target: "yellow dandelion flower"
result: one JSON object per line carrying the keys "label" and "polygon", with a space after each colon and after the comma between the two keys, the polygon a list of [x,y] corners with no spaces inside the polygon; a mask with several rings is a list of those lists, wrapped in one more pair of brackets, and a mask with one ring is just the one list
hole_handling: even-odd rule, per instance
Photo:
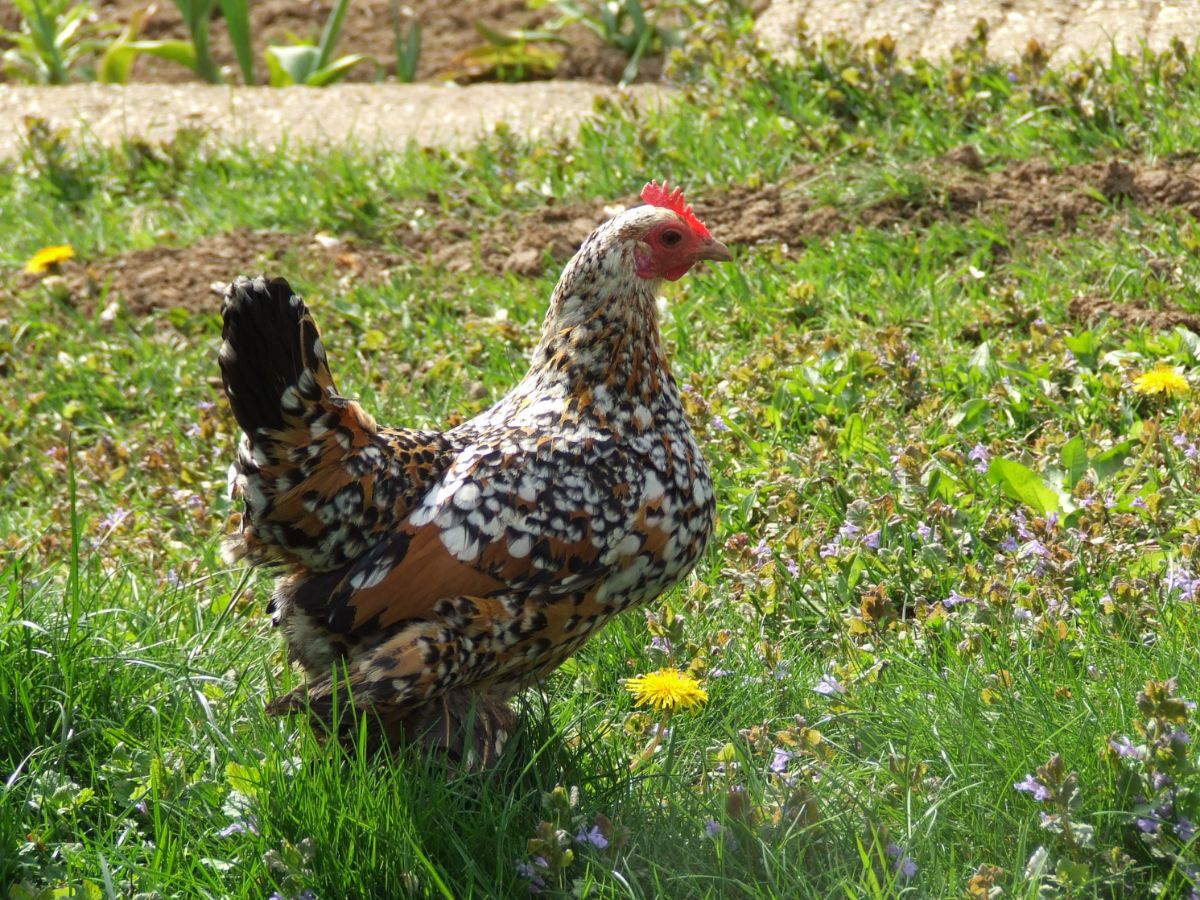
{"label": "yellow dandelion flower", "polygon": [[708,699],[707,693],[701,686],[699,681],[690,675],[675,668],[667,668],[628,679],[625,684],[626,689],[634,695],[635,702],[641,706],[651,706],[661,711],[673,712],[680,708],[691,710],[702,706]]}
{"label": "yellow dandelion flower", "polygon": [[1186,395],[1190,390],[1190,385],[1184,376],[1175,368],[1169,366],[1161,365],[1140,375],[1134,380],[1133,387],[1137,393],[1150,396],[1161,396],[1167,399],[1172,399]]}
{"label": "yellow dandelion flower", "polygon": [[39,274],[56,267],[63,262],[74,257],[73,248],[69,245],[55,245],[41,248],[25,265],[23,270],[29,274]]}

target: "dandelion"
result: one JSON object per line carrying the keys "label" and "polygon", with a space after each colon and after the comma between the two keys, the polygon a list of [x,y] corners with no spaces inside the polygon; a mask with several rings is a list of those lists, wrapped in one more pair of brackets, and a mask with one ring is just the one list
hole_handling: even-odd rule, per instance
{"label": "dandelion", "polygon": [[54,245],[41,248],[25,263],[24,272],[28,274],[39,274],[56,269],[60,264],[74,257],[74,249],[69,245]]}
{"label": "dandelion", "polygon": [[1153,369],[1145,372],[1137,377],[1133,383],[1134,392],[1148,396],[1161,396],[1165,399],[1173,399],[1189,394],[1190,386],[1187,380],[1178,369],[1164,365],[1159,365]]}
{"label": "dandelion", "polygon": [[664,668],[648,674],[636,676],[627,680],[625,686],[639,706],[649,706],[659,711],[661,718],[650,730],[651,737],[646,747],[630,764],[630,770],[635,769],[653,755],[664,737],[671,733],[667,726],[673,714],[680,709],[696,710],[708,700],[708,694],[696,678],[675,668]]}
{"label": "dandelion", "polygon": [[651,706],[660,711],[673,712],[681,708],[689,710],[697,709],[707,701],[708,695],[699,682],[692,676],[675,668],[666,668],[644,675],[636,676],[627,680],[625,686],[639,706]]}

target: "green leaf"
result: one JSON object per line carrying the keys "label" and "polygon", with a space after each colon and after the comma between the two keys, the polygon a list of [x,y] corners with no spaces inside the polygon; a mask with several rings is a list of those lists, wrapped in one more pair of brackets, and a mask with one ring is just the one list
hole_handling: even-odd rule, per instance
{"label": "green leaf", "polygon": [[974,398],[965,402],[950,418],[950,426],[966,431],[972,431],[984,424],[990,419],[990,406],[987,400],[980,398]]}
{"label": "green leaf", "polygon": [[988,480],[1000,486],[1009,497],[1022,503],[1041,515],[1060,510],[1060,501],[1057,492],[1047,486],[1035,471],[1016,461],[999,458],[994,458],[990,464],[988,470]]}
{"label": "green leaf", "polygon": [[129,52],[135,54],[144,54],[180,64],[199,74],[199,61],[193,44],[189,41],[177,40],[163,40],[159,41],[139,41],[131,42],[125,45],[124,52]]}
{"label": "green leaf", "polygon": [[269,70],[269,84],[274,87],[281,87],[307,84],[310,77],[318,69],[319,51],[314,45],[296,45],[294,46],[271,46],[266,49],[265,56]]}
{"label": "green leaf", "polygon": [[867,435],[867,430],[862,416],[856,412],[848,417],[841,434],[841,447],[844,458],[859,453],[878,453],[880,448],[878,444]]}
{"label": "green leaf", "polygon": [[1061,461],[1066,474],[1066,483],[1071,490],[1083,479],[1086,474],[1089,462],[1084,441],[1080,436],[1076,436],[1062,447],[1061,454]]}
{"label": "green leaf", "polygon": [[318,48],[319,53],[315,70],[322,70],[338,63],[331,63],[334,50],[350,0],[336,0],[334,5],[326,22]]}
{"label": "green leaf", "polygon": [[929,473],[926,488],[930,497],[939,499],[951,506],[955,506],[955,499],[962,489],[960,483],[946,472],[938,468],[933,468]]}
{"label": "green leaf", "polygon": [[253,48],[251,42],[248,0],[219,0],[219,4],[244,81],[248,86],[256,83],[254,68]]}
{"label": "green leaf", "polygon": [[354,67],[363,62],[374,61],[372,57],[362,54],[352,54],[338,59],[329,65],[311,74],[306,84],[318,87],[333,83],[340,80]]}
{"label": "green leaf", "polygon": [[1090,369],[1095,369],[1097,357],[1099,350],[1099,342],[1093,332],[1086,331],[1076,335],[1065,335],[1063,341],[1066,346],[1075,356],[1080,363]]}
{"label": "green leaf", "polygon": [[1103,481],[1122,469],[1125,464],[1125,459],[1132,451],[1135,444],[1131,441],[1125,441],[1097,455],[1092,461],[1092,466],[1095,470],[1098,482]]}
{"label": "green leaf", "polygon": [[968,364],[970,368],[985,374],[991,373],[993,365],[989,341],[984,341],[973,351]]}

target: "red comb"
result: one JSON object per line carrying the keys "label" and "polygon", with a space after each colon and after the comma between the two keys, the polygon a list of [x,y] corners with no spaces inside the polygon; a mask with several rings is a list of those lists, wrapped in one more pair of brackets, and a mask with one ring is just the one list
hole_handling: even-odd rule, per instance
{"label": "red comb", "polygon": [[660,186],[654,181],[650,181],[643,189],[640,196],[643,201],[650,205],[669,209],[675,212],[701,237],[709,237],[710,233],[703,223],[696,217],[690,206],[686,203],[682,189],[677,187],[672,191],[666,181]]}

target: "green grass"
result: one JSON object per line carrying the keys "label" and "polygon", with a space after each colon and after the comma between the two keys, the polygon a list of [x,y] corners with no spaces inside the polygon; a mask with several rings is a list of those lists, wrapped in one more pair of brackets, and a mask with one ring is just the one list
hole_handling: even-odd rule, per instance
{"label": "green grass", "polygon": [[[1194,400],[1161,402],[1136,395],[1132,377],[1162,361],[1195,377],[1200,344],[1194,336],[1071,320],[1066,305],[1082,293],[1200,310],[1200,232],[1185,210],[1147,213],[1112,203],[1075,231],[1022,235],[1000,217],[849,230],[785,255],[774,245],[738,249],[738,261],[670,285],[664,328],[697,432],[719,481],[720,531],[695,575],[645,614],[624,615],[523,702],[526,725],[495,773],[448,774],[437,759],[377,760],[318,746],[298,723],[265,718],[263,700],[294,682],[264,613],[268,577],[223,566],[217,552],[230,510],[222,489],[236,430],[216,386],[217,314],[102,315],[66,304],[51,283],[9,288],[0,318],[0,690],[0,880],[14,896],[269,896],[525,896],[529,884],[516,866],[541,855],[546,891],[592,897],[955,897],[991,878],[1008,896],[1190,893],[1200,852],[1177,816],[1199,817],[1194,746],[1168,738],[1191,712],[1139,694],[1150,680],[1176,679],[1179,696],[1200,699],[1200,624],[1189,578],[1200,529],[1200,462],[1187,456],[1200,431]],[[968,141],[994,166],[1040,155],[1059,165],[1107,157],[1151,161],[1198,144],[1200,60],[1171,54],[1064,73],[991,65],[971,51],[946,68],[893,66],[875,50],[811,52],[789,70],[756,59],[733,37],[682,72],[684,99],[661,113],[609,107],[572,147],[530,146],[502,133],[463,153],[215,149],[184,136],[166,147],[83,148],[35,135],[23,159],[0,165],[0,268],[11,273],[41,246],[70,242],[84,260],[245,226],[307,233],[318,228],[393,247],[416,205],[484,227],[502,212],[541,206],[543,185],[565,200],[623,196],[664,173],[694,190],[768,182],[810,163],[826,174],[821,195],[851,218],[869,202],[926,192],[929,161]],[[520,375],[556,272],[532,279],[444,271],[415,256],[379,286],[315,274],[294,279],[321,321],[340,386],[387,422],[431,427],[487,407]],[[629,772],[653,725],[621,687],[621,678],[669,664],[695,667],[711,697],[701,712],[677,716],[653,761]],[[1154,841],[1140,836],[1141,800],[1155,774],[1172,779],[1175,805]],[[1057,753],[1066,767],[1044,802],[1013,788]],[[1109,746],[1114,734],[1142,745],[1159,734],[1159,755],[1118,758]],[[611,842],[604,850],[575,837],[598,823]]]}

